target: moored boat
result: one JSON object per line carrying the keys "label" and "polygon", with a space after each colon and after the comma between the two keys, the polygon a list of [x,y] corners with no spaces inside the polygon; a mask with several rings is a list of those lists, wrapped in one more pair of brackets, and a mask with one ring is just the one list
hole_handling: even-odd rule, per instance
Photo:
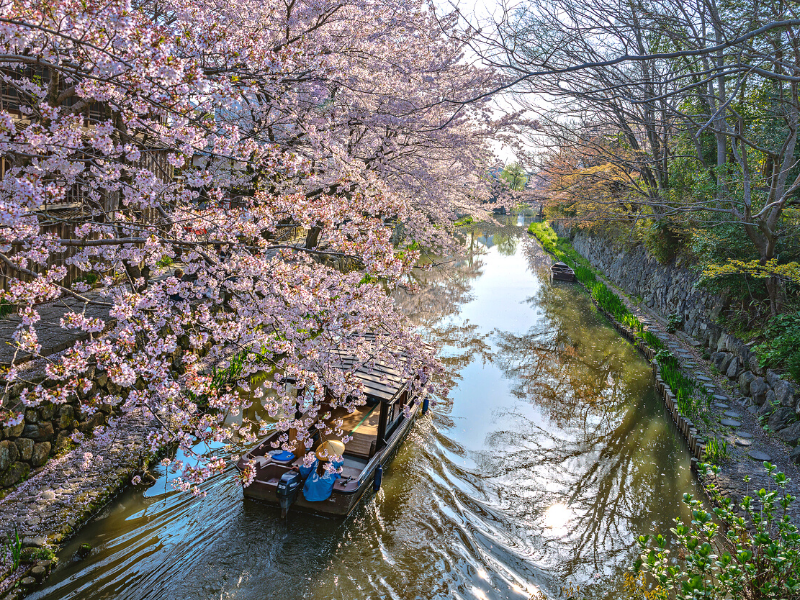
{"label": "moored boat", "polygon": [[575,281],[575,273],[569,266],[562,262],[556,262],[551,267],[551,276],[553,280],[570,282]]}
{"label": "moored boat", "polygon": [[[238,460],[237,467],[241,472],[250,467],[255,467],[255,476],[250,485],[243,487],[244,497],[279,506],[285,514],[290,508],[331,516],[345,516],[352,511],[367,491],[379,489],[383,470],[409,432],[417,416],[428,408],[411,398],[410,380],[403,380],[396,370],[379,363],[368,370],[355,368],[354,373],[361,380],[367,402],[349,413],[344,407],[322,406],[322,411],[331,410],[331,420],[342,419],[341,429],[349,439],[344,444],[339,440],[329,437],[325,440],[317,431],[310,450],[317,456],[317,462],[309,466],[303,456],[284,450],[274,449],[273,444],[283,432],[275,431]],[[342,456],[335,473],[328,473],[324,467],[330,456]]]}

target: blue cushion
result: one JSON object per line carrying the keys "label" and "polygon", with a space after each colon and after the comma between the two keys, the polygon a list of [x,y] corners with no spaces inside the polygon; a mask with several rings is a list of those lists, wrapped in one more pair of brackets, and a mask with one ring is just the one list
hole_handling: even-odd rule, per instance
{"label": "blue cushion", "polygon": [[271,455],[274,460],[284,462],[294,460],[295,456],[292,452],[286,451],[281,451],[281,452]]}

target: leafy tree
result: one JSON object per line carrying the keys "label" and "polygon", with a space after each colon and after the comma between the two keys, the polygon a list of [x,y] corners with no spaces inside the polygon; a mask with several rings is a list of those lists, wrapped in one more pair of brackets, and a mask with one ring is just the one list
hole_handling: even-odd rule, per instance
{"label": "leafy tree", "polygon": [[511,190],[518,191],[524,190],[528,180],[528,176],[520,164],[516,162],[514,162],[505,166],[500,176],[508,185]]}

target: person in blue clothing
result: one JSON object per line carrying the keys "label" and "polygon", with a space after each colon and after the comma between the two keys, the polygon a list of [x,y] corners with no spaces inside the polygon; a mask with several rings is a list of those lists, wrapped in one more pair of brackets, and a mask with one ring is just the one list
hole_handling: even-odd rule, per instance
{"label": "person in blue clothing", "polygon": [[[311,502],[327,500],[331,496],[333,487],[335,483],[341,476],[339,470],[343,463],[339,462],[332,463],[333,470],[327,471],[319,461],[315,460],[313,464],[309,467],[301,466],[299,468],[302,476],[307,477],[303,489],[303,495],[306,500]],[[304,474],[305,470],[309,475]],[[314,468],[318,466],[319,464],[320,468]]]}

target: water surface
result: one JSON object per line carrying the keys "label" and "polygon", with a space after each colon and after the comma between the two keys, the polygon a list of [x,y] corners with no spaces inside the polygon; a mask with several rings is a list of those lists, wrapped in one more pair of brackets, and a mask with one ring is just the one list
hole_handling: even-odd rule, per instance
{"label": "water surface", "polygon": [[[477,226],[466,235],[467,257],[459,261],[437,261],[438,267],[417,273],[422,289],[414,295],[398,294],[398,302],[432,339],[442,344],[453,389],[415,428],[384,476],[384,485],[343,522],[293,513],[285,523],[274,509],[244,500],[231,471],[206,482],[207,499],[198,501],[171,491],[163,476],[150,490],[128,489],[66,546],[60,565],[36,599],[320,599],[526,599],[539,590],[551,597],[565,597],[569,587],[587,598],[620,598],[624,573],[636,555],[635,536],[652,531],[666,532],[680,512],[683,492],[698,493],[689,470],[689,457],[654,393],[652,374],[646,361],[599,316],[579,286],[548,281],[549,258],[518,228]],[[86,561],[70,560],[79,545],[88,541],[95,549]]]}

